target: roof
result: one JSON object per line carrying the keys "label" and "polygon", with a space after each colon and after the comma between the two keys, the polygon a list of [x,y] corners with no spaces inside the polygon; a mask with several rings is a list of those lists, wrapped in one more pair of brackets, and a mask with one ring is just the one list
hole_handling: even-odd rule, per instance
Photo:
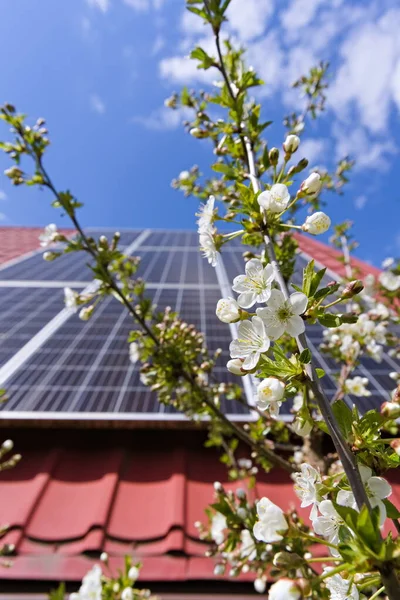
{"label": "roof", "polygon": [[[8,226],[6,227],[0,227],[0,264],[4,264],[22,256],[23,255],[28,255],[37,250],[39,245],[38,238],[43,231],[43,227],[20,227]],[[69,236],[73,234],[74,230],[65,228],[58,230],[64,235]]]}
{"label": "roof", "polygon": [[[132,326],[132,319],[112,297],[105,299],[96,310],[90,321],[85,323],[63,306],[63,287],[68,286],[81,292],[92,284],[86,256],[82,254],[68,254],[50,263],[42,260],[42,248],[0,266],[0,386],[6,387],[9,400],[0,406],[3,419],[26,424],[59,422],[90,423],[97,426],[113,423],[130,424],[145,421],[180,422],[185,418],[172,407],[160,405],[155,394],[143,385],[139,376],[139,366],[130,364],[127,348],[127,338]],[[212,269],[198,252],[198,236],[194,231],[147,230],[122,230],[120,240],[124,252],[141,256],[140,274],[147,282],[148,292],[160,309],[170,305],[186,320],[205,332],[207,344],[211,351],[222,348],[222,353],[217,363],[216,374],[221,381],[239,381],[225,367],[229,355],[228,348],[236,327],[228,327],[215,317],[215,307],[219,298],[231,294],[231,281],[243,269],[242,246],[234,242],[225,249],[217,269]],[[362,411],[376,406],[389,397],[393,384],[387,374],[398,366],[387,354],[380,365],[364,358],[357,374],[370,377],[372,394],[370,398],[354,399]],[[311,254],[319,261],[337,270],[341,268],[336,251],[306,235],[298,238],[301,248],[298,258],[294,282],[300,284],[302,271]],[[322,328],[317,324],[308,328],[308,335],[319,364],[326,372],[325,385],[328,395],[335,392],[335,363],[317,351],[322,338]],[[222,409],[234,419],[245,420],[252,418],[247,409],[236,402],[223,402]],[[0,236],[6,240],[20,234],[20,229],[0,228]],[[252,383],[243,377],[244,392],[249,403],[253,402]],[[113,234],[109,229],[89,230],[90,235]],[[357,260],[365,272],[374,268]],[[290,407],[285,403],[281,413],[289,415]],[[38,233],[34,228],[30,239]],[[333,277],[328,273],[326,283]]]}
{"label": "roof", "polygon": [[[204,509],[213,499],[213,482],[218,479],[230,489],[238,487],[227,483],[227,469],[218,460],[216,450],[202,447],[206,437],[200,432],[142,431],[132,433],[89,431],[79,439],[70,432],[47,432],[42,436],[21,432],[14,437],[15,444],[23,454],[23,459],[15,469],[2,473],[0,480],[1,520],[9,524],[9,530],[1,542],[15,545],[12,569],[0,570],[0,579],[79,581],[104,550],[108,552],[112,565],[120,564],[123,556],[128,553],[143,560],[142,580],[167,580],[213,579],[213,562],[203,556],[207,545],[199,540],[195,521],[205,521]],[[295,501],[292,483],[285,473],[277,471],[252,492],[259,496],[266,495],[288,506]]]}
{"label": "roof", "polygon": [[[204,557],[206,544],[199,540],[195,521],[205,522],[204,508],[213,501],[213,482],[218,479],[227,490],[246,486],[245,482],[228,483],[226,466],[219,462],[215,448],[204,448],[205,435],[201,432],[143,431],[134,432],[89,431],[79,437],[73,432],[48,431],[43,435],[21,431],[15,435],[16,446],[21,449],[24,457],[15,469],[1,474],[0,482],[1,520],[9,524],[9,530],[2,542],[16,545],[11,568],[0,570],[0,578],[6,580],[79,581],[104,550],[108,552],[112,569],[120,566],[125,553],[143,560],[142,581],[186,581],[202,579],[214,580],[213,561]],[[274,470],[268,475],[260,473],[256,487],[249,493],[252,500],[266,496],[286,510],[298,505],[289,476],[281,470]],[[398,505],[400,501],[400,472],[392,475],[393,494],[391,500]],[[310,509],[298,509],[303,518],[307,519]],[[251,574],[246,579],[255,579]]]}

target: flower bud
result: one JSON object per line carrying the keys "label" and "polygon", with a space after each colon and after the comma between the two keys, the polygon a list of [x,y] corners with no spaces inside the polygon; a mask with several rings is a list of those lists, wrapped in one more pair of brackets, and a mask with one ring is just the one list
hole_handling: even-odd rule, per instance
{"label": "flower bud", "polygon": [[394,451],[395,449],[396,454],[400,456],[400,439],[394,439],[390,444],[390,445]]}
{"label": "flower bud", "polygon": [[216,311],[217,316],[222,322],[227,323],[234,323],[240,319],[240,310],[239,306],[233,298],[229,297],[218,300]]}
{"label": "flower bud", "polygon": [[278,164],[279,158],[279,149],[275,147],[273,147],[269,152],[269,159],[270,163],[272,166],[276,166]]}
{"label": "flower bud", "polygon": [[245,508],[243,507],[239,507],[237,510],[237,516],[241,519],[243,520],[247,518],[248,514]]}
{"label": "flower bud", "polygon": [[223,489],[223,487],[221,483],[217,481],[215,481],[213,485],[215,491],[217,492],[221,492]]}
{"label": "flower bud", "polygon": [[54,260],[60,256],[60,253],[49,251],[45,251],[42,256],[45,261],[50,262]]}
{"label": "flower bud", "polygon": [[177,106],[177,99],[176,95],[172,95],[171,97],[165,99],[164,101],[164,105],[165,107],[175,109]]}
{"label": "flower bud", "polygon": [[316,172],[312,172],[307,179],[303,181],[300,187],[300,192],[307,194],[318,194],[322,186],[320,174]]}
{"label": "flower bud", "polygon": [[270,587],[269,594],[269,600],[298,600],[302,597],[302,593],[299,587],[295,581],[286,578],[282,578],[277,581]]}
{"label": "flower bud", "polygon": [[12,450],[14,446],[14,444],[12,440],[10,439],[8,439],[4,441],[2,445],[2,449],[6,452],[8,452]]}
{"label": "flower bud", "polygon": [[246,493],[244,489],[242,488],[238,488],[236,491],[236,495],[238,499],[245,499],[246,497]]}
{"label": "flower bud", "polygon": [[105,563],[108,561],[108,553],[106,552],[102,552],[100,556],[100,560]]}
{"label": "flower bud", "polygon": [[132,588],[131,587],[127,587],[125,588],[124,588],[121,594],[121,600],[133,600],[134,598],[134,593]]}
{"label": "flower bud", "polygon": [[291,167],[288,171],[288,175],[291,176],[295,174],[299,173],[305,169],[308,165],[309,161],[305,158],[304,158],[299,161],[297,165]]}
{"label": "flower bud", "polygon": [[189,131],[190,135],[191,135],[196,138],[200,139],[203,138],[208,137],[208,132],[199,128],[195,127],[197,128],[191,128]]}
{"label": "flower bud", "polygon": [[392,402],[395,403],[400,404],[400,384],[394,391],[392,395]]}
{"label": "flower bud", "polygon": [[129,570],[128,572],[128,576],[131,580],[135,581],[138,579],[139,575],[139,570],[136,566],[132,566]]}
{"label": "flower bud", "polygon": [[286,153],[289,154],[295,153],[300,144],[300,138],[296,135],[288,135],[286,138],[285,142],[283,144],[283,148]]}
{"label": "flower bud", "polygon": [[384,416],[389,417],[396,418],[400,416],[400,405],[394,402],[384,402],[381,406],[381,414]]}
{"label": "flower bud", "polygon": [[254,590],[261,594],[265,592],[266,586],[266,580],[263,578],[257,578],[254,582]]}
{"label": "flower bud", "polygon": [[318,235],[326,232],[329,228],[331,224],[331,220],[328,215],[324,213],[319,211],[307,217],[305,222],[302,226],[302,230],[309,233],[313,235]]}
{"label": "flower bud", "polygon": [[217,564],[214,568],[214,574],[218,576],[223,575],[225,571],[225,568],[223,564]]}
{"label": "flower bud", "polygon": [[90,305],[81,309],[78,316],[83,321],[88,321],[92,315],[94,311],[94,305]]}
{"label": "flower bud", "polygon": [[309,435],[313,427],[312,423],[308,422],[310,421],[305,421],[301,419],[295,419],[292,424],[291,428],[297,435],[301,437],[305,437]]}
{"label": "flower bud", "polygon": [[344,298],[351,298],[355,295],[359,294],[364,288],[363,282],[359,280],[356,280],[349,282],[345,287],[343,291],[342,296]]}
{"label": "flower bud", "polygon": [[283,551],[276,553],[273,559],[273,564],[278,568],[287,569],[299,566],[303,563],[303,559],[297,554],[292,552]]}
{"label": "flower bud", "polygon": [[228,361],[227,365],[227,369],[233,374],[235,375],[242,376],[246,375],[246,371],[242,370],[243,360],[239,358],[235,358],[237,359],[232,359]]}

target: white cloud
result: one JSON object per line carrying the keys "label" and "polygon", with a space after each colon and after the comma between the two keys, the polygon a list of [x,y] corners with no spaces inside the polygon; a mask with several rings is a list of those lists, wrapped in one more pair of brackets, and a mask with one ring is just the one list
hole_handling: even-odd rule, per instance
{"label": "white cloud", "polygon": [[146,12],[151,6],[156,10],[160,10],[164,3],[164,0],[150,0],[123,0],[124,3],[131,8],[139,12]]}
{"label": "white cloud", "polygon": [[4,201],[7,200],[7,195],[4,191],[0,189],[0,201]]}
{"label": "white cloud", "polygon": [[362,210],[365,206],[368,200],[366,196],[364,195],[362,195],[355,198],[354,203],[355,207],[359,210]]}
{"label": "white cloud", "polygon": [[302,138],[301,143],[296,155],[297,158],[307,158],[309,162],[309,166],[315,166],[316,162],[320,162],[321,158],[326,150],[327,142],[323,139],[310,138],[303,140]]}
{"label": "white cloud", "polygon": [[197,34],[201,35],[207,33],[206,27],[209,27],[209,24],[206,24],[204,20],[197,15],[187,10],[182,13],[181,24],[181,28],[183,32],[193,35]]}
{"label": "white cloud", "polygon": [[387,138],[381,139],[373,139],[368,136],[366,130],[361,127],[336,124],[332,128],[332,135],[337,139],[336,152],[336,157],[338,160],[347,155],[356,160],[355,169],[370,168],[374,168],[381,171],[386,171],[389,167],[389,157],[397,153],[397,149],[392,140]]}
{"label": "white cloud", "polygon": [[[162,59],[159,64],[159,71],[162,78],[183,84],[186,84],[197,81],[197,82],[210,83],[218,78],[214,69],[202,70],[204,69],[197,69],[197,63],[188,56],[173,56]],[[197,41],[196,44],[200,46],[210,55],[216,55],[215,42],[211,35]]]}
{"label": "white cloud", "polygon": [[253,66],[265,84],[259,91],[260,95],[267,96],[275,92],[281,84],[282,73],[284,56],[279,43],[279,39],[276,32],[272,32],[260,40],[250,45],[247,56],[249,64]]}
{"label": "white cloud", "polygon": [[140,12],[142,12],[148,10],[149,6],[149,1],[147,0],[123,0],[125,4],[131,8]]}
{"label": "white cloud", "polygon": [[99,9],[101,12],[105,13],[107,12],[110,6],[110,4],[109,0],[87,0],[88,5]]}
{"label": "white cloud", "polygon": [[328,1],[326,0],[292,0],[291,4],[285,12],[281,16],[281,21],[282,25],[286,30],[299,32],[300,29],[308,25],[314,18],[320,6]]}
{"label": "white cloud", "polygon": [[93,111],[100,115],[104,114],[106,110],[106,107],[102,99],[96,94],[92,94],[90,97],[90,106]]}
{"label": "white cloud", "polygon": [[7,216],[3,213],[0,212],[0,221],[2,221],[7,220]]}
{"label": "white cloud", "polygon": [[241,40],[247,41],[259,36],[265,31],[269,19],[272,15],[274,9],[273,0],[244,0],[232,0],[227,11],[227,15],[230,26],[237,34]]}
{"label": "white cloud", "polygon": [[152,48],[152,55],[156,55],[157,54],[161,51],[165,44],[165,40],[164,39],[161,35],[157,35],[157,36],[154,41]]}
{"label": "white cloud", "polygon": [[138,116],[132,118],[130,122],[140,124],[146,128],[151,130],[162,131],[175,129],[181,126],[182,122],[190,117],[191,113],[190,109],[170,109],[166,107],[161,107],[146,117]]}
{"label": "white cloud", "polygon": [[354,107],[362,124],[371,131],[376,132],[384,131],[387,127],[391,102],[391,82],[397,58],[400,58],[400,49],[398,41],[398,29],[395,34],[390,29],[382,18],[378,23],[369,23],[359,28],[346,40],[342,47],[341,52],[343,63],[329,93],[329,101],[334,110],[350,117]]}

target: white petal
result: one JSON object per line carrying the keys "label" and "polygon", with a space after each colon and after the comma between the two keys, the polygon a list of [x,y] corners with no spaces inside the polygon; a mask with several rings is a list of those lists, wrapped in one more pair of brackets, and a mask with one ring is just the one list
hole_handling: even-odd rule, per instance
{"label": "white petal", "polygon": [[280,290],[274,289],[271,292],[271,296],[269,301],[268,306],[269,307],[273,309],[279,309],[281,306],[285,301],[283,293]]}
{"label": "white petal", "polygon": [[288,332],[290,336],[296,337],[305,331],[305,326],[304,322],[302,318],[296,315],[295,315],[288,320],[286,327],[287,332]]}
{"label": "white petal", "polygon": [[258,295],[256,299],[258,303],[266,303],[269,299],[271,295],[271,289],[272,288],[268,287],[265,289],[259,294]]}
{"label": "white petal", "polygon": [[296,315],[300,315],[304,313],[307,307],[308,301],[308,299],[306,295],[300,292],[296,292],[290,295],[290,302],[292,306],[293,310],[293,311]]}
{"label": "white petal", "polygon": [[379,499],[384,499],[391,495],[392,489],[390,485],[384,478],[373,476],[368,481],[368,487],[374,496],[375,496]]}
{"label": "white petal", "polygon": [[233,282],[232,289],[237,292],[243,292],[248,290],[248,286],[244,283],[248,280],[247,279],[246,275],[238,275],[238,276],[234,278]]}
{"label": "white petal", "polygon": [[262,262],[258,259],[251,259],[246,263],[245,268],[246,275],[252,278],[259,278],[262,276],[263,268]]}
{"label": "white petal", "polygon": [[[247,291],[240,294],[237,299],[239,306],[246,309],[252,307],[256,302],[257,297],[255,293],[251,291]],[[234,291],[238,291],[237,289]]]}
{"label": "white petal", "polygon": [[231,342],[229,348],[231,358],[242,358],[246,355],[244,354],[243,353],[243,348],[239,341],[236,339]]}
{"label": "white petal", "polygon": [[359,470],[362,481],[365,483],[371,478],[372,474],[372,470],[371,468],[364,465],[358,465]]}
{"label": "white petal", "polygon": [[253,352],[247,356],[243,363],[243,369],[247,370],[251,370],[255,368],[256,367],[260,357],[260,353],[258,352]]}
{"label": "white petal", "polygon": [[252,324],[258,336],[260,336],[263,340],[266,336],[266,333],[263,320],[258,316],[254,316],[252,319]]}
{"label": "white petal", "polygon": [[271,264],[268,264],[264,269],[264,277],[267,282],[268,283],[272,283],[275,277],[275,273],[273,268]]}

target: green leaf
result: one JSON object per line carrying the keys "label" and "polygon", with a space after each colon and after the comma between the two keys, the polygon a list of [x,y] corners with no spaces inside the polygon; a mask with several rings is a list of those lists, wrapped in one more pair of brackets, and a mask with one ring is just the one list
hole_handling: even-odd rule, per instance
{"label": "green leaf", "polygon": [[304,269],[303,272],[303,287],[302,291],[308,298],[310,295],[311,284],[314,274],[314,260],[311,260]]}
{"label": "green leaf", "polygon": [[[190,58],[199,60],[199,64],[198,64],[197,68],[206,70],[214,65],[214,59],[207,54],[201,47],[197,47],[190,53]],[[192,8],[192,13],[198,10]],[[198,14],[200,13],[195,13]]]}
{"label": "green leaf", "polygon": [[340,318],[336,315],[328,313],[318,315],[318,319],[321,325],[325,326],[326,327],[331,328],[340,326],[341,322]]}
{"label": "green leaf", "polygon": [[387,513],[387,517],[391,519],[399,519],[400,517],[400,512],[397,508],[393,503],[386,499],[382,501],[385,505]]}
{"label": "green leaf", "polygon": [[315,370],[318,377],[319,378],[321,378],[325,376],[325,371],[321,368],[316,368]]}
{"label": "green leaf", "polygon": [[299,356],[299,359],[301,363],[306,364],[310,363],[312,358],[311,351],[307,348],[303,350]]}
{"label": "green leaf", "polygon": [[332,405],[332,409],[338,424],[346,440],[350,441],[352,437],[352,431],[353,417],[351,409],[347,405],[343,400],[338,400]]}
{"label": "green leaf", "polygon": [[321,281],[326,272],[326,268],[323,268],[313,275],[310,287],[310,295],[313,296],[316,292]]}
{"label": "green leaf", "polygon": [[219,172],[231,177],[231,178],[234,177],[234,171],[231,166],[227,165],[228,164],[217,162],[219,163],[215,163],[212,165],[212,169],[217,172]]}

